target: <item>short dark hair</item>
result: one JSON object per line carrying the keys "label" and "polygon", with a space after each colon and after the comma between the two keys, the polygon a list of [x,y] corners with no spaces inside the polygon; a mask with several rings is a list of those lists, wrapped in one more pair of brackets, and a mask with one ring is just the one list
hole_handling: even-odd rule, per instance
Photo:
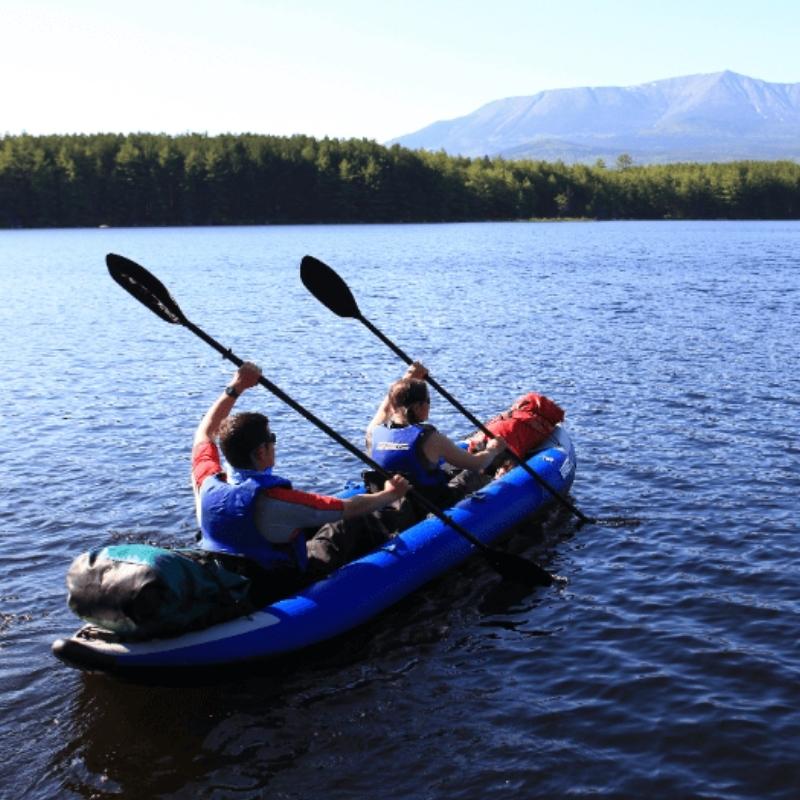
{"label": "short dark hair", "polygon": [[220,426],[219,433],[220,447],[225,458],[232,467],[239,469],[248,469],[253,468],[252,453],[260,445],[266,442],[269,431],[269,420],[265,415],[255,412],[242,412],[227,417]]}

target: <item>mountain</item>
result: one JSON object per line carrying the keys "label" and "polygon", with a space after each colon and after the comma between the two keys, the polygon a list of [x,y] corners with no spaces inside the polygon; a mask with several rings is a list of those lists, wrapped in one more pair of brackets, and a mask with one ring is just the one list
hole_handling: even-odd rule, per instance
{"label": "mountain", "polygon": [[627,87],[574,88],[543,91],[531,96],[512,97],[491,102],[464,117],[436,122],[416,132],[392,139],[390,144],[468,156],[500,156],[510,159],[526,158],[591,163],[600,158],[612,161],[625,152],[637,163],[789,159],[800,160],[800,83],[784,84],[766,82],[728,71],[717,73],[679,77]]}

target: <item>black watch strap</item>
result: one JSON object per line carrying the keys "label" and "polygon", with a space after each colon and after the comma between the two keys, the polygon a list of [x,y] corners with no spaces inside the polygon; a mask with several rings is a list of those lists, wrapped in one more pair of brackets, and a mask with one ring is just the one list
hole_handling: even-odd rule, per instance
{"label": "black watch strap", "polygon": [[239,397],[239,393],[234,387],[229,385],[224,390],[226,395],[235,399]]}

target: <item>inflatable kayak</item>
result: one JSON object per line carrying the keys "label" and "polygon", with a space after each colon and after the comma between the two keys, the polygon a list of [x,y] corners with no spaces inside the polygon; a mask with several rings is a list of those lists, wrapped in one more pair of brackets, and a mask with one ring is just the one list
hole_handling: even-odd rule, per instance
{"label": "inflatable kayak", "polygon": [[[206,667],[271,658],[310,647],[352,630],[430,581],[466,560],[477,548],[439,519],[430,517],[409,528],[374,551],[343,566],[324,579],[287,598],[272,603],[249,615],[177,636],[143,641],[121,641],[107,632],[87,624],[70,638],[56,640],[52,647],[54,654],[66,663],[85,669],[122,673]],[[519,466],[453,506],[448,512],[451,518],[487,546],[552,500],[551,493]],[[576,470],[575,452],[567,431],[560,424],[542,447],[527,460],[528,465],[552,488],[563,494],[570,489]]]}

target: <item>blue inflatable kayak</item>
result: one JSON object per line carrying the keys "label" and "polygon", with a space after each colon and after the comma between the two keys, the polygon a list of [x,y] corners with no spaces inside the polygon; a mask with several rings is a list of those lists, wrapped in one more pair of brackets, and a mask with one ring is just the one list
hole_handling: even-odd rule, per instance
{"label": "blue inflatable kayak", "polygon": [[[338,569],[323,580],[290,597],[279,600],[247,616],[174,637],[124,643],[88,625],[69,638],[57,640],[53,645],[53,654],[69,664],[86,669],[114,672],[129,672],[206,667],[275,657],[318,644],[359,626],[430,581],[463,562],[476,551],[476,547],[437,518],[430,517],[408,529],[373,552]],[[552,495],[519,466],[449,509],[449,515],[483,543],[489,544],[552,500]],[[575,475],[576,461],[573,445],[565,429],[559,425],[549,440],[527,462],[547,484],[563,494],[569,490]]]}

